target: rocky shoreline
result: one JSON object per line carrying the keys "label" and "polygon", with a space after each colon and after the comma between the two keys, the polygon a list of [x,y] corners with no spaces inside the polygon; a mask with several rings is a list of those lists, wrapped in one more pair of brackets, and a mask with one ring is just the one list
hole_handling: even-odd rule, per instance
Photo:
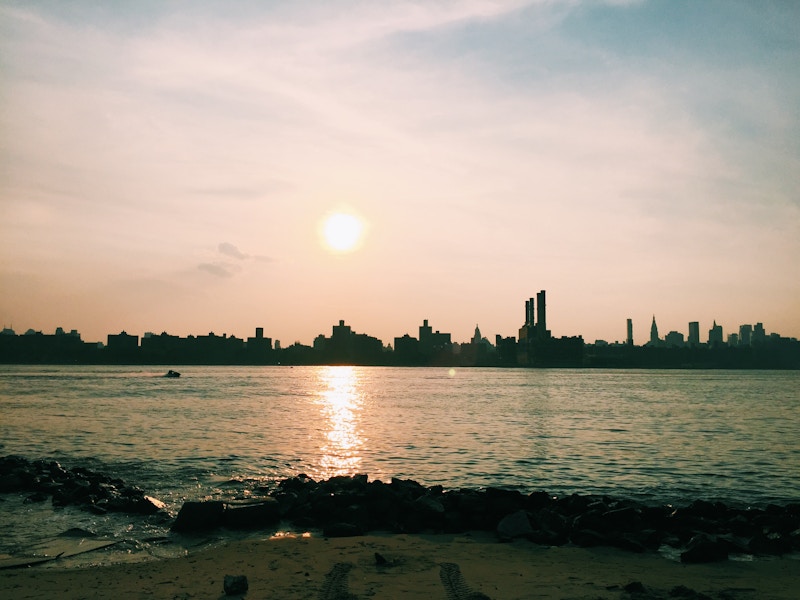
{"label": "rocky shoreline", "polygon": [[[547,546],[612,547],[636,553],[656,552],[668,546],[686,563],[701,563],[727,560],[730,555],[779,556],[800,551],[800,503],[741,509],[699,499],[685,506],[652,506],[629,500],[593,495],[552,496],[545,492],[524,493],[500,488],[446,490],[441,486],[425,486],[413,480],[369,481],[367,475],[341,476],[320,481],[301,475],[283,480],[262,499],[239,503],[217,501],[185,502],[170,527],[178,533],[192,533],[223,528],[255,531],[272,529],[287,522],[297,529],[320,530],[325,537],[345,537],[377,532],[404,533],[461,533],[469,531],[493,531],[501,542],[522,539]],[[52,461],[32,461],[16,456],[0,457],[0,493],[31,493],[27,501],[43,502],[50,498],[54,507],[72,505],[97,513],[116,512],[144,515],[162,514],[170,520],[163,503],[120,480],[79,467],[67,469]]]}

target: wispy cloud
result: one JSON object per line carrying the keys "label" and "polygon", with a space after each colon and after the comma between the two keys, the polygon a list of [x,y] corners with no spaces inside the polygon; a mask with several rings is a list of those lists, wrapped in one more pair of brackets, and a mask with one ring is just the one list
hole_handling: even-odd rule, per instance
{"label": "wispy cloud", "polygon": [[221,254],[235,258],[241,260],[247,259],[248,255],[241,253],[238,248],[232,244],[225,242],[219,244],[218,248],[220,253]]}
{"label": "wispy cloud", "polygon": [[201,263],[198,267],[200,270],[216,277],[225,278],[231,278],[241,270],[235,266],[229,263],[220,263]]}

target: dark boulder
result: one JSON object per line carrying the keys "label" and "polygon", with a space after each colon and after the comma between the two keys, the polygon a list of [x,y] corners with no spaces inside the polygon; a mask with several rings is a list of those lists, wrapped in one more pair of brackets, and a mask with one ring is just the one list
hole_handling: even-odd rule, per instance
{"label": "dark boulder", "polygon": [[220,526],[223,522],[223,517],[225,509],[224,503],[220,501],[210,501],[202,502],[190,501],[183,504],[171,528],[173,531],[187,533],[210,530]]}
{"label": "dark boulder", "polygon": [[485,509],[495,522],[503,517],[503,516],[524,508],[527,502],[527,497],[522,495],[519,491],[490,487],[485,490],[484,495]]}
{"label": "dark boulder", "polygon": [[690,540],[685,551],[681,553],[680,558],[682,563],[706,563],[727,560],[729,553],[729,547],[724,541],[705,534],[698,534]]}
{"label": "dark boulder", "polygon": [[525,510],[517,510],[501,519],[496,528],[497,535],[500,541],[509,541],[520,538],[528,538],[534,533],[528,514]]}
{"label": "dark boulder", "polygon": [[792,552],[794,545],[792,535],[774,532],[768,534],[760,533],[751,538],[747,545],[749,552],[756,555],[782,555]]}
{"label": "dark boulder", "polygon": [[247,577],[243,575],[231,576],[233,575],[224,575],[223,588],[225,595],[243,595],[248,591],[249,587]]}
{"label": "dark boulder", "polygon": [[231,529],[259,529],[277,523],[280,518],[280,510],[278,501],[272,498],[267,498],[261,501],[245,504],[229,504],[226,506],[222,516],[222,525]]}
{"label": "dark boulder", "polygon": [[581,547],[610,546],[609,539],[603,534],[589,529],[573,530],[569,536],[569,541],[575,545]]}
{"label": "dark boulder", "polygon": [[19,473],[10,472],[12,473],[0,474],[0,493],[13,493],[27,490],[23,479]]}

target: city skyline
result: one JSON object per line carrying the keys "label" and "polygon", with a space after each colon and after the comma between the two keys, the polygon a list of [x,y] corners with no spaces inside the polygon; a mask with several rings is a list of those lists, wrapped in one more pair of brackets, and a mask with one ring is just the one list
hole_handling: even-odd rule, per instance
{"label": "city skyline", "polygon": [[[181,337],[192,337],[210,335],[231,337],[246,340],[259,330],[268,338],[284,347],[297,343],[303,345],[312,346],[315,338],[325,335],[325,331],[321,330],[308,340],[289,338],[285,340],[271,336],[269,329],[262,324],[253,326],[249,332],[208,331],[200,330],[181,335],[171,330],[155,331],[148,329],[141,331],[114,330],[97,339],[88,339],[79,329],[60,326],[51,331],[29,327],[22,331],[6,325],[2,329],[5,334],[13,331],[15,335],[26,335],[34,333],[47,335],[78,334],[84,342],[100,342],[105,344],[107,337],[123,333],[141,338],[152,335],[157,336],[163,334]],[[346,319],[339,319],[323,327],[334,329],[338,326],[345,325],[360,333],[374,337],[393,348],[395,339],[407,335],[414,337],[418,327],[430,325],[438,334],[440,330],[452,337],[452,332],[442,329],[428,319],[423,319],[403,332],[396,332],[388,338],[383,338],[359,327],[356,322]],[[795,340],[795,336],[787,335],[783,332],[772,330],[759,321],[739,324],[728,328],[715,320],[707,329],[699,322],[699,344],[704,345],[710,343],[710,330],[714,327],[721,328],[722,342],[727,344],[731,334],[738,336],[742,327],[761,325],[767,338],[772,334]],[[573,335],[584,337],[585,344],[592,345],[596,343],[625,344],[627,340],[627,331],[628,319],[623,326],[623,335],[610,339],[589,339],[579,333]],[[634,320],[633,325],[633,343],[637,346],[644,346],[652,341],[650,323],[645,327],[639,327],[639,338],[647,338],[637,342],[637,328]],[[685,329],[675,328],[659,328],[659,338],[663,343],[668,333],[677,332],[685,335],[687,345],[691,334],[691,325],[697,321],[687,321]],[[496,336],[516,338],[520,328],[527,323],[526,319],[512,332],[493,332],[481,329],[483,337],[493,344]],[[469,336],[462,338],[453,337],[452,342],[458,344],[469,344],[473,339],[476,327],[481,328],[478,321],[472,328]],[[551,334],[555,337],[571,337],[556,331]]]}
{"label": "city skyline", "polygon": [[516,335],[523,315],[518,302],[536,288],[549,290],[548,328],[556,335],[625,342],[627,318],[633,319],[635,343],[646,343],[653,313],[663,334],[699,321],[702,339],[715,321],[731,334],[742,324],[762,322],[769,331],[800,338],[800,146],[799,4],[738,1],[626,0],[391,2],[287,3],[104,3],[7,0],[0,10],[0,325],[45,331],[77,329],[84,339],[102,341],[111,331],[162,332],[183,336],[213,331],[242,337],[261,325],[283,343],[308,342],[339,318],[387,342],[425,319],[457,340],[470,340],[477,322],[486,334]]}

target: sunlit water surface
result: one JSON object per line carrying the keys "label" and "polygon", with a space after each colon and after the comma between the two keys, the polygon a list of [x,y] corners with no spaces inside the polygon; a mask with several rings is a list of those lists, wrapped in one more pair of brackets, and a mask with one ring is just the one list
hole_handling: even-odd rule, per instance
{"label": "sunlit water surface", "polygon": [[[629,497],[653,503],[687,503],[696,498],[717,499],[741,506],[800,500],[800,372],[611,370],[427,369],[336,367],[183,367],[180,379],[163,378],[168,367],[56,367],[0,366],[0,453],[58,460],[68,467],[81,465],[121,478],[166,502],[173,515],[187,499],[255,497],[284,477],[304,473],[318,480],[341,474],[367,473],[371,479],[412,478],[426,485],[441,484],[447,488],[496,486],[557,494],[598,493]],[[43,534],[79,519],[119,536],[149,526],[122,516],[99,517],[29,505],[8,498],[0,504],[0,518],[9,523],[10,545],[34,531]]]}

